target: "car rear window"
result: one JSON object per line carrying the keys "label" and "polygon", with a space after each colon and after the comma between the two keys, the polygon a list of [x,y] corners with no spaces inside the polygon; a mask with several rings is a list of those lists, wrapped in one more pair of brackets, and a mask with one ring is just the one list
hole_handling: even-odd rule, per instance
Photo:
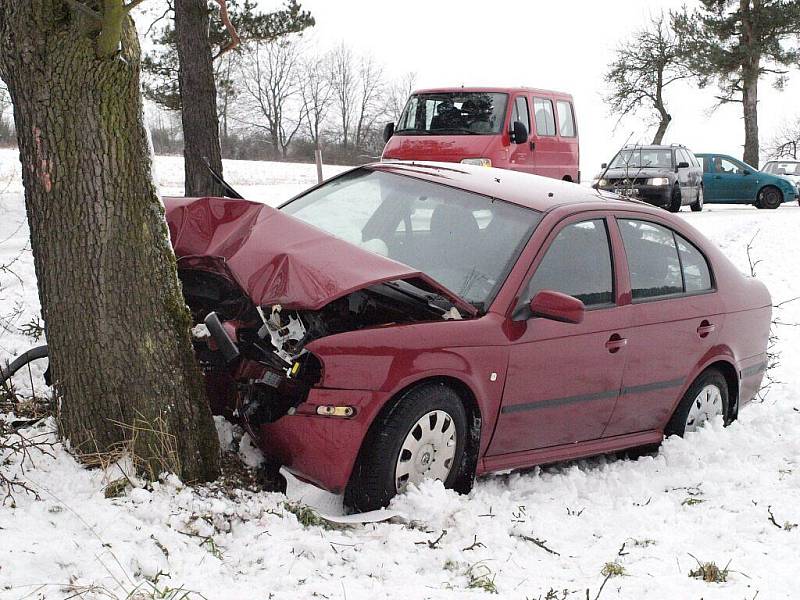
{"label": "car rear window", "polygon": [[676,295],[697,293],[712,290],[712,281],[709,266],[703,254],[691,243],[670,229],[651,222],[631,219],[619,219],[619,223],[629,268],[633,300],[644,300]]}

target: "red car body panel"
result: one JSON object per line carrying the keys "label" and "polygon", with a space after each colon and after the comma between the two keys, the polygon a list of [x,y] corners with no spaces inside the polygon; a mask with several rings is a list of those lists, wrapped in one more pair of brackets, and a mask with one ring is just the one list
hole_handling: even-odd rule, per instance
{"label": "red car body panel", "polygon": [[[457,163],[466,158],[489,158],[493,167],[520,171],[558,179],[566,179],[579,183],[579,140],[573,100],[572,96],[566,93],[530,88],[458,88],[417,89],[413,94],[477,92],[503,93],[508,95],[505,118],[499,133],[478,135],[413,135],[397,134],[390,138],[383,151],[382,160],[401,160],[453,162]],[[537,131],[533,102],[535,98],[551,100],[557,124],[559,122],[558,101],[568,102],[572,107],[575,136],[562,136],[557,125],[555,135],[544,135]],[[512,143],[509,132],[512,124],[512,108],[518,97],[525,97],[530,115],[528,140],[519,144]]]}
{"label": "red car body panel", "polygon": [[[543,217],[486,313],[473,318],[390,325],[336,334],[315,340],[306,347],[322,364],[322,378],[296,412],[255,431],[263,450],[299,477],[339,494],[345,489],[367,434],[384,406],[421,381],[440,380],[452,382],[477,409],[481,420],[477,473],[523,467],[658,442],[670,417],[687,388],[703,370],[714,364],[727,376],[737,408],[755,395],[764,373],[772,302],[764,285],[741,274],[718,248],[682,219],[648,205],[569,184],[513,172],[458,165],[380,163],[364,167],[454,186],[539,210]],[[515,320],[511,318],[527,279],[535,272],[553,238],[566,224],[589,219],[605,219],[614,263],[614,306],[586,311],[583,323],[573,324],[541,319]],[[636,218],[669,227],[701,249],[713,273],[713,290],[704,293],[633,303],[626,253],[617,223],[618,218]],[[295,226],[287,215],[271,246],[253,245],[246,261],[227,263],[237,280],[246,282],[277,252],[287,251],[278,240]],[[387,263],[406,277],[412,274],[395,263],[369,255],[375,270],[360,270],[364,285],[391,274]],[[338,282],[338,268],[328,263],[336,293],[359,285],[354,271],[344,269],[344,284]],[[178,256],[196,247],[181,243],[177,214],[171,207],[167,216]],[[318,416],[316,408],[323,405],[354,406],[355,414],[349,418]],[[362,250],[338,241],[344,257],[361,256]],[[626,340],[623,346],[607,346],[614,335]],[[246,265],[245,278],[235,272],[239,264]],[[214,214],[224,214],[222,199]],[[188,199],[167,204],[192,204]]]}

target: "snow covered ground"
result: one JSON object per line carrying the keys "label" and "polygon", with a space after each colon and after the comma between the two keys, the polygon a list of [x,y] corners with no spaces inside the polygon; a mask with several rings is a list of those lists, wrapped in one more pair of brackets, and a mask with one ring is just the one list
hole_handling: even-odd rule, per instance
{"label": "snow covered ground", "polygon": [[[631,461],[606,457],[480,479],[470,496],[462,497],[433,482],[396,499],[391,508],[403,516],[391,522],[331,528],[325,524],[300,524],[307,516],[281,494],[243,491],[231,494],[220,488],[190,489],[173,479],[106,500],[103,487],[120,473],[84,470],[62,448],[26,463],[25,476],[42,500],[17,493],[17,507],[0,507],[0,598],[243,598],[478,598],[495,591],[503,598],[563,600],[604,599],[753,599],[796,598],[800,547],[800,455],[800,327],[799,300],[777,308],[779,365],[770,372],[776,381],[762,402],[749,405],[730,428],[718,423],[686,438],[667,440],[658,454]],[[680,213],[714,240],[745,273],[750,270],[746,247],[751,241],[756,274],[769,286],[776,304],[800,296],[800,264],[797,257],[800,210],[794,203],[776,211],[712,207],[700,214]],[[13,274],[0,272],[0,315],[18,303],[22,311],[12,322],[0,323],[0,362],[35,344],[18,330],[38,314],[38,303],[15,152],[0,150],[0,265],[15,259]],[[247,196],[276,204],[315,182],[314,166],[227,161],[225,169],[230,182]],[[180,158],[159,157],[155,166],[164,193],[181,193],[182,166]],[[700,560],[728,568],[726,582],[707,582],[689,576]],[[0,466],[9,474],[19,472],[18,463]],[[233,428],[222,426],[221,435],[227,440]]]}

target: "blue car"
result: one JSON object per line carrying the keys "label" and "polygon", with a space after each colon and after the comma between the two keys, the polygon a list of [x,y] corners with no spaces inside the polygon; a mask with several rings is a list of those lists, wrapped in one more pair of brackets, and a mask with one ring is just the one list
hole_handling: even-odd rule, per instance
{"label": "blue car", "polygon": [[775,209],[783,203],[797,199],[798,190],[791,181],[781,176],[766,173],[727,155],[712,153],[698,153],[697,158],[703,161],[703,173],[704,203],[729,203],[752,204],[759,208]]}

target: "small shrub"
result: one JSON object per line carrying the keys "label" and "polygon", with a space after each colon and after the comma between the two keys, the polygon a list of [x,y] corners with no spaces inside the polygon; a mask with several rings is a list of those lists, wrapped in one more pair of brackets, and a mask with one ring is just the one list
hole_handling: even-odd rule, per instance
{"label": "small shrub", "polygon": [[625,569],[619,562],[613,561],[615,562],[606,562],[601,570],[601,574],[606,577],[611,577],[622,576],[626,575]]}

